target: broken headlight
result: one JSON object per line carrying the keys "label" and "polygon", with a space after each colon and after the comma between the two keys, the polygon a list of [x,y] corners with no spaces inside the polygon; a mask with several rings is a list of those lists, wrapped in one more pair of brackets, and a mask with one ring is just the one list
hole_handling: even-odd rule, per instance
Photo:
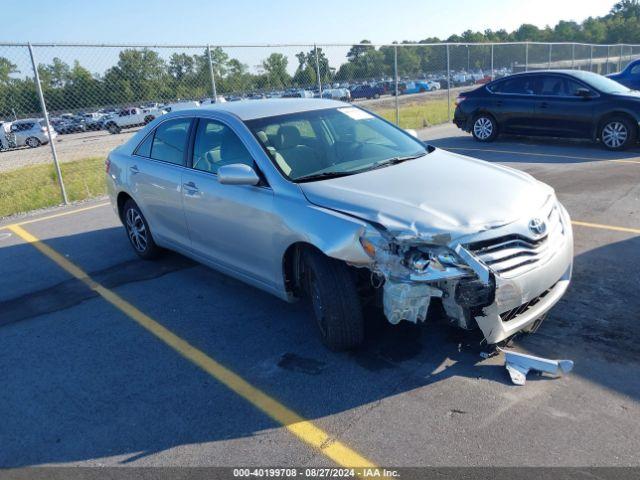
{"label": "broken headlight", "polygon": [[411,247],[404,253],[404,265],[416,272],[423,272],[429,267],[440,271],[444,270],[448,267],[463,267],[464,263],[455,253],[447,247],[436,245],[421,245],[419,246]]}

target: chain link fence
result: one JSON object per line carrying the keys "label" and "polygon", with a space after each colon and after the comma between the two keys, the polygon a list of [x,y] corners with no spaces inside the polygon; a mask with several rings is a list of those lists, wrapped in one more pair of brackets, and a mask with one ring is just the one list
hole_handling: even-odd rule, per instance
{"label": "chain link fence", "polygon": [[640,55],[640,45],[595,45],[572,43],[526,43],[443,44],[261,45],[247,46],[161,45],[0,44],[0,217],[20,212],[100,195],[104,192],[104,160],[108,152],[125,141],[148,121],[171,110],[217,102],[287,97],[336,99],[353,102],[380,115],[404,128],[419,129],[451,120],[456,95],[460,90],[520,71],[561,68],[588,70],[603,74],[620,70]]}

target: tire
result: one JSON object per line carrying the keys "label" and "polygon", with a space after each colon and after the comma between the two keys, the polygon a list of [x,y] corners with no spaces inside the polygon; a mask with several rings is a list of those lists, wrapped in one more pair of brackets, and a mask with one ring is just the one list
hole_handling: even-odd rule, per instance
{"label": "tire", "polygon": [[116,134],[120,133],[120,128],[117,124],[113,123],[109,123],[106,127],[110,134]]}
{"label": "tire", "polygon": [[149,260],[156,258],[160,254],[160,249],[154,241],[148,224],[144,216],[137,205],[133,200],[130,199],[125,202],[122,215],[123,221],[128,238],[136,254],[142,259]]}
{"label": "tire", "polygon": [[155,117],[151,115],[149,115],[144,118],[144,124],[146,125],[151,122],[155,119]]}
{"label": "tire", "polygon": [[304,287],[312,305],[314,314],[323,344],[332,351],[340,351],[353,349],[361,345],[364,340],[364,323],[360,299],[357,290],[355,281],[346,264],[340,261],[326,256],[316,251],[310,250],[304,253],[303,261]]}
{"label": "tire", "polygon": [[599,132],[599,137],[604,147],[610,150],[617,151],[623,150],[628,148],[636,142],[637,138],[637,130],[629,119],[623,116],[612,116],[602,122]]}
{"label": "tire", "polygon": [[41,145],[42,143],[38,138],[34,137],[28,137],[25,142],[26,145],[31,148],[35,148]]}
{"label": "tire", "polygon": [[474,117],[471,132],[475,140],[482,142],[491,142],[498,136],[498,127],[494,118],[488,114],[480,114]]}

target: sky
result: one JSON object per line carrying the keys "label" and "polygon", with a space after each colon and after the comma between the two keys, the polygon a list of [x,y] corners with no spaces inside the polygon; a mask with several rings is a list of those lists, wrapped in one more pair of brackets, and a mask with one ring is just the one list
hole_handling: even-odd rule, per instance
{"label": "sky", "polygon": [[615,0],[420,0],[396,2],[392,0],[270,0],[171,0],[112,0],[106,1],[61,0],[20,2],[19,15],[9,15],[0,23],[0,41],[32,42],[179,43],[244,44],[273,43],[350,43],[366,38],[374,42],[390,43],[395,40],[417,40],[434,36],[442,38],[469,29],[482,31],[488,28],[513,30],[523,23],[532,23],[541,27],[554,24],[560,19],[581,21],[590,16],[601,16],[609,11]]}
{"label": "sky", "polygon": [[[615,0],[419,0],[396,2],[392,0],[223,0],[119,0],[99,1],[60,0],[21,2],[19,15],[11,15],[0,23],[0,54],[19,66],[21,76],[31,71],[27,49],[3,47],[1,42],[43,42],[129,44],[218,45],[298,44],[352,43],[367,39],[375,43],[390,43],[394,41],[417,41],[430,37],[446,38],[469,29],[477,31],[505,29],[511,31],[526,22],[541,26],[556,24],[558,20],[574,20],[579,22],[590,16],[599,16],[607,14]],[[70,64],[77,60],[93,73],[102,74],[117,61],[118,49],[108,49],[58,47],[36,49],[37,63],[50,63],[55,56]],[[279,48],[224,48],[231,57],[237,58],[254,72],[259,71],[262,60],[275,50],[289,57],[289,70],[293,70],[297,64],[294,54],[304,49],[299,47]],[[332,67],[344,62],[348,48],[323,47]],[[162,49],[159,53],[166,59],[177,50]],[[203,53],[200,49],[181,50],[188,54]]]}

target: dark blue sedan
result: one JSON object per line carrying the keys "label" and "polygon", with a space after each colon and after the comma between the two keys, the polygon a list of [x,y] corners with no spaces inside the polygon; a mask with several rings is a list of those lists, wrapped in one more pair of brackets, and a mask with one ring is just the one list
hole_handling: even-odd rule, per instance
{"label": "dark blue sedan", "polygon": [[621,72],[619,72],[607,75],[607,77],[620,83],[632,89],[636,90],[640,90],[640,59],[638,59],[629,63]]}

